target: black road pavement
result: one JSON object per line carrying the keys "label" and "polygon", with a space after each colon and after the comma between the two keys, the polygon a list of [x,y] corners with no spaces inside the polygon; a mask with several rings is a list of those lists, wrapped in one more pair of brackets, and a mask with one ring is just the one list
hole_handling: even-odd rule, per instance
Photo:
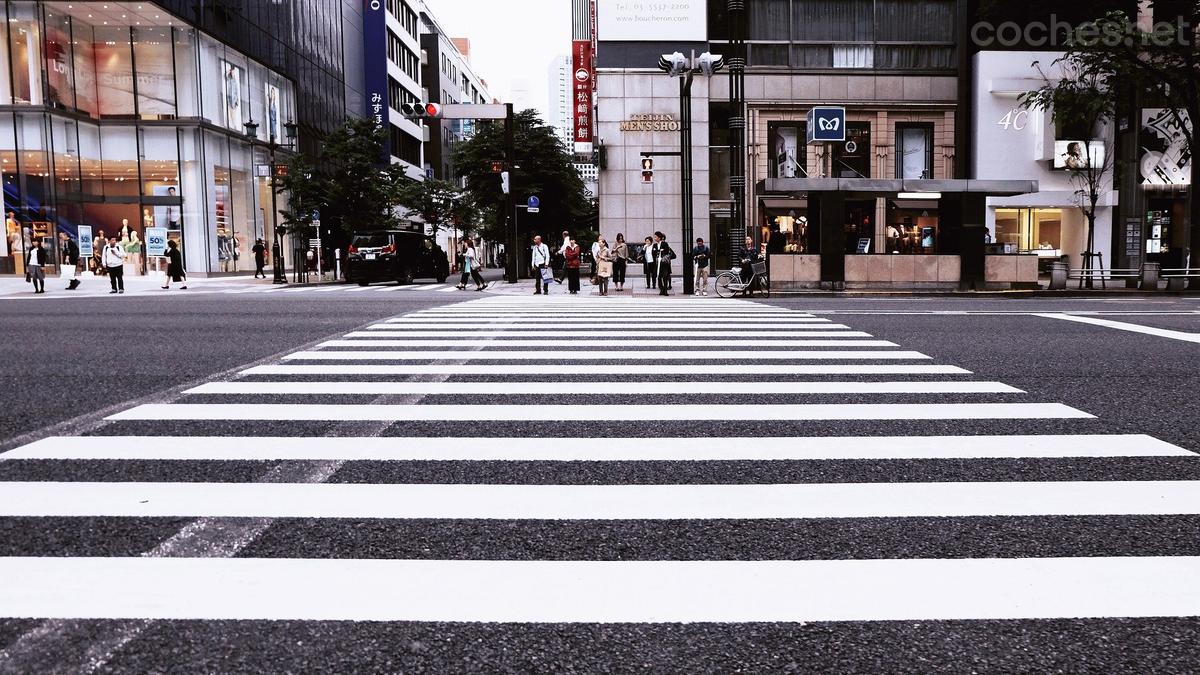
{"label": "black road pavement", "polygon": [[1200,660],[1200,461],[1200,301],[1188,298],[1100,300],[788,299],[754,302],[691,299],[552,298],[374,290],[349,293],[270,293],[0,301],[4,404],[0,417],[0,525],[0,673],[55,672],[1190,672]]}

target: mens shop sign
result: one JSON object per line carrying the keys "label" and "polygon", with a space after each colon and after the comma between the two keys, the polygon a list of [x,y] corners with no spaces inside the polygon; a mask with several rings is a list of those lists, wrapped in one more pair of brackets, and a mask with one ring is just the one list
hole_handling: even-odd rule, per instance
{"label": "mens shop sign", "polygon": [[680,131],[680,123],[672,116],[668,114],[642,114],[633,115],[627,120],[620,122],[620,131],[646,132],[665,131]]}
{"label": "mens shop sign", "polygon": [[806,123],[807,133],[807,143],[830,142],[844,142],[846,138],[846,113],[844,107],[814,107],[808,111]]}

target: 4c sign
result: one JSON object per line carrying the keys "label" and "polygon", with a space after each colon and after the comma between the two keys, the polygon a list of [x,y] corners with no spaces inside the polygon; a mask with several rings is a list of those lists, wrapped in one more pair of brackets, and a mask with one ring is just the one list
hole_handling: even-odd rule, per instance
{"label": "4c sign", "polygon": [[807,114],[807,143],[832,142],[845,142],[846,113],[844,107],[814,107]]}

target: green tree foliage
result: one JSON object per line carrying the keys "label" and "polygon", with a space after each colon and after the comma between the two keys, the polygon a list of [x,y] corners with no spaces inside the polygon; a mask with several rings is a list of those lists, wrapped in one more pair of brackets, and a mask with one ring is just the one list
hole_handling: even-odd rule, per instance
{"label": "green tree foliage", "polygon": [[327,188],[323,177],[317,170],[309,158],[304,155],[293,155],[286,163],[287,175],[275,178],[275,191],[286,199],[287,208],[280,211],[282,219],[279,223],[280,234],[292,233],[308,233],[313,225],[313,213],[327,207],[326,200]]}
{"label": "green tree foliage", "polygon": [[458,228],[469,234],[479,225],[479,215],[470,194],[449,181],[430,179],[422,181],[405,179],[398,182],[394,201],[408,211],[420,215],[425,222],[435,233],[440,230],[450,228]]}
{"label": "green tree foliage", "polygon": [[322,183],[326,191],[325,200],[329,207],[329,218],[335,225],[348,232],[353,230],[394,228],[400,224],[397,196],[400,192],[399,185],[407,180],[400,165],[391,164],[386,157],[386,131],[369,119],[351,119],[326,137],[323,143],[320,158],[325,177]]}
{"label": "green tree foliage", "polygon": [[[1048,76],[1039,62],[1033,62],[1044,82],[1042,88],[1021,94],[1020,101],[1024,106],[1047,111],[1062,128],[1079,129],[1085,134],[1079,141],[1082,145],[1084,162],[1082,166],[1071,167],[1071,180],[1076,189],[1076,202],[1087,223],[1087,254],[1095,253],[1095,229],[1098,203],[1106,190],[1110,189],[1109,180],[1115,156],[1114,147],[1105,138],[1114,132],[1111,127],[1116,115],[1117,96],[1112,87],[1111,75],[1080,67],[1078,60],[1066,55],[1051,64],[1058,72],[1056,77]],[[1092,268],[1092,260],[1089,255],[1084,261],[1085,273]],[[1086,280],[1088,287],[1092,286],[1093,279],[1089,274]]]}
{"label": "green tree foliage", "polygon": [[[541,202],[540,212],[534,216],[521,211],[518,216],[519,236],[522,246],[535,232],[554,240],[564,228],[586,238],[585,230],[593,224],[593,206],[586,197],[582,181],[572,165],[571,158],[551,127],[546,125],[531,108],[514,115],[515,161],[509,163],[511,189],[517,204],[524,204],[528,196],[537,195]],[[483,223],[479,231],[485,238],[506,243],[509,235],[504,231],[504,196],[501,191],[500,176],[492,171],[492,162],[505,160],[504,122],[498,120],[481,122],[475,136],[455,147],[454,160],[459,175],[467,177],[466,191],[480,212]]]}
{"label": "green tree foliage", "polygon": [[[1111,11],[1092,21],[1084,23],[1075,31],[1064,57],[1083,76],[1121,85],[1113,90],[1122,96],[1140,92],[1144,105],[1166,108],[1174,112],[1178,126],[1185,129],[1189,155],[1193,155],[1200,146],[1200,46],[1196,32],[1200,27],[1200,3],[1193,0],[1151,0],[1146,8],[1153,11],[1156,21],[1153,26],[1139,26],[1135,17],[1123,11]],[[1191,197],[1189,201],[1190,240],[1193,253],[1200,251],[1200,201],[1194,193],[1197,188],[1196,161],[1191,161]],[[1193,279],[1193,287],[1200,287],[1200,279]],[[1193,255],[1192,264],[1197,264]]]}

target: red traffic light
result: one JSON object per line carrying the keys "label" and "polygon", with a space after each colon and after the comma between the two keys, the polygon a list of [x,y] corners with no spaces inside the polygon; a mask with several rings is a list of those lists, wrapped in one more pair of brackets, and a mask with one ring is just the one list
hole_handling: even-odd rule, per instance
{"label": "red traffic light", "polygon": [[434,103],[427,103],[424,110],[426,117],[436,118],[441,116],[441,105]]}

